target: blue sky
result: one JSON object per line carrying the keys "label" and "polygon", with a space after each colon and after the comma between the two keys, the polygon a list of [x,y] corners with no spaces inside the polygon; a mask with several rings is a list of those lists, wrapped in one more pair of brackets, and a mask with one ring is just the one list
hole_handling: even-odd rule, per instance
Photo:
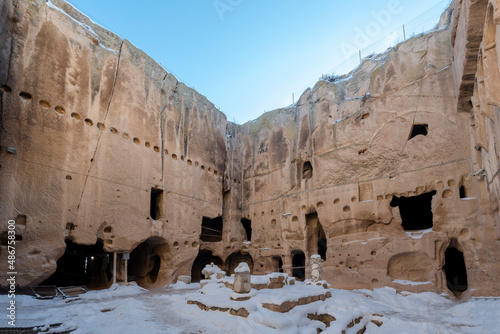
{"label": "blue sky", "polygon": [[351,63],[360,62],[356,50],[363,49],[362,53],[371,53],[364,49],[373,42],[379,48],[393,41],[396,34],[401,35],[405,23],[407,37],[414,31],[419,32],[441,14],[448,4],[448,0],[354,0],[350,1],[330,0],[215,0],[170,0],[156,1],[119,0],[68,0],[77,8],[97,23],[127,39],[146,52],[180,80],[204,95],[225,113],[229,119],[240,124],[256,118],[266,111],[292,104],[292,92],[296,101],[305,88],[313,85],[322,74],[331,73],[338,64],[349,58]]}

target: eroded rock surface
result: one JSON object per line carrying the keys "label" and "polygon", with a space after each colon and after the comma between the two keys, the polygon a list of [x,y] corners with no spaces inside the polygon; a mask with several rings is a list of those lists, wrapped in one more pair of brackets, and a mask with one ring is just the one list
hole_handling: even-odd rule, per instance
{"label": "eroded rock surface", "polygon": [[[254,275],[281,271],[302,279],[311,277],[310,255],[319,254],[322,260],[322,276],[335,288],[399,287],[407,281],[406,290],[450,291],[472,295],[498,295],[500,222],[499,206],[500,78],[496,46],[500,7],[497,1],[453,1],[436,30],[409,39],[382,54],[365,59],[357,69],[345,76],[326,78],[304,92],[295,106],[275,110],[243,125],[232,124],[208,99],[183,84],[133,44],[98,26],[63,0],[7,0],[0,3],[0,95],[1,139],[0,198],[1,256],[6,259],[7,221],[16,221],[18,285],[52,284],[103,287],[112,284],[112,264],[116,263],[117,281],[134,280],[143,286],[164,285],[185,274],[199,281],[203,267],[213,262],[231,276],[239,263],[246,262]],[[81,269],[82,260],[91,263],[85,273]]]}

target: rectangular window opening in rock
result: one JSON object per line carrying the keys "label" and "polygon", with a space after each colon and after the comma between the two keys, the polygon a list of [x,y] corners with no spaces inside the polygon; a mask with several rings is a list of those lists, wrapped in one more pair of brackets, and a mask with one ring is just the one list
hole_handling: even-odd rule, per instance
{"label": "rectangular window opening in rock", "polygon": [[432,198],[436,194],[435,190],[430,192],[424,193],[417,196],[408,197],[404,196],[398,197],[394,195],[390,204],[392,207],[399,207],[403,228],[407,231],[413,231],[433,228]]}
{"label": "rectangular window opening in rock", "polygon": [[251,220],[244,218],[242,218],[241,221],[242,225],[245,230],[246,234],[246,239],[247,241],[251,241],[252,233],[252,229]]}
{"label": "rectangular window opening in rock", "polygon": [[222,240],[223,226],[223,222],[222,217],[218,217],[214,218],[203,217],[202,222],[202,228],[200,238],[201,241],[210,242],[218,242]]}
{"label": "rectangular window opening in rock", "polygon": [[162,219],[163,217],[163,209],[164,193],[163,189],[157,188],[151,188],[150,214],[151,218],[155,220]]}

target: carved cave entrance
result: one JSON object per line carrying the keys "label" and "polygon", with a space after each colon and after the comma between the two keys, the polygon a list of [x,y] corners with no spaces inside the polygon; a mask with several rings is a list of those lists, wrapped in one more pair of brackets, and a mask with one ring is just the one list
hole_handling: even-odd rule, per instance
{"label": "carved cave entrance", "polygon": [[247,263],[250,269],[251,273],[253,272],[253,268],[254,266],[252,257],[248,253],[240,251],[241,252],[235,252],[228,256],[225,262],[225,264],[224,271],[225,269],[227,275],[231,275],[234,274],[234,269],[242,262],[243,262]]}
{"label": "carved cave entrance", "polygon": [[102,240],[98,240],[95,245],[80,245],[66,239],[66,248],[62,257],[57,260],[57,268],[54,274],[39,285],[74,286],[84,285],[90,289],[98,289],[110,287],[112,276],[112,253],[108,253],[103,250],[103,245]]}
{"label": "carved cave entrance", "polygon": [[157,280],[159,276],[161,266],[168,261],[170,255],[169,246],[162,237],[151,237],[137,246],[131,254],[128,266],[128,281],[136,281],[138,285],[147,287],[153,285]]}
{"label": "carved cave entrance", "polygon": [[272,257],[273,263],[273,272],[278,272],[283,273],[283,262],[281,256],[274,256]]}
{"label": "carved cave entrance", "polygon": [[303,179],[311,179],[313,175],[313,169],[312,165],[310,161],[305,161],[303,165]]}
{"label": "carved cave entrance", "polygon": [[318,216],[316,212],[311,212],[313,213],[306,214],[306,224],[307,246],[308,256],[318,254],[321,256],[322,260],[326,260],[327,245],[327,241],[325,233],[323,227],[319,221]]}
{"label": "carved cave entrance", "polygon": [[465,187],[462,184],[459,189],[459,194],[461,199],[466,198],[467,198]]}
{"label": "carved cave entrance", "polygon": [[200,250],[196,258],[193,263],[191,271],[191,278],[192,282],[198,282],[204,278],[201,272],[206,265],[213,263],[222,269],[223,265],[223,262],[221,258],[216,256],[212,256],[212,251],[206,250]]}
{"label": "carved cave entrance", "polygon": [[456,239],[450,243],[450,246],[446,249],[445,254],[445,263],[443,269],[445,273],[447,284],[448,289],[458,296],[463,292],[467,290],[468,286],[467,273],[466,269],[465,260],[462,252],[455,247],[456,243],[457,245]]}
{"label": "carved cave entrance", "polygon": [[301,281],[305,279],[305,253],[299,250],[296,250],[292,252],[292,276]]}
{"label": "carved cave entrance", "polygon": [[436,191],[431,191],[417,196],[407,197],[404,196],[400,197],[394,196],[390,203],[391,207],[399,207],[402,223],[404,230],[411,231],[428,229],[433,227],[432,198],[436,193]]}
{"label": "carved cave entrance", "polygon": [[162,189],[158,188],[151,188],[150,210],[150,215],[153,220],[157,220],[163,218],[163,212],[164,194]]}
{"label": "carved cave entrance", "polygon": [[471,185],[471,181],[469,177],[467,175],[463,175],[460,179],[458,186],[459,186],[459,195],[460,199],[470,199],[468,198],[472,195],[470,192]]}
{"label": "carved cave entrance", "polygon": [[428,132],[428,124],[413,124],[412,129],[409,136],[408,140],[413,138],[419,135],[427,136]]}
{"label": "carved cave entrance", "polygon": [[200,241],[211,242],[218,242],[222,240],[223,228],[223,221],[222,217],[217,217],[213,219],[207,217],[203,217],[202,222],[202,229],[200,237]]}
{"label": "carved cave entrance", "polygon": [[242,218],[241,221],[242,225],[245,230],[246,234],[246,239],[247,241],[251,241],[252,232],[251,221],[251,220],[244,218]]}

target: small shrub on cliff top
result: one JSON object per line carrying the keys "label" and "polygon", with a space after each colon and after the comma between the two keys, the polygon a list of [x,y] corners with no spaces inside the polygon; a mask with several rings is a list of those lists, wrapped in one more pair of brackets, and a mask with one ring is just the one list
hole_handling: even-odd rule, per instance
{"label": "small shrub on cliff top", "polygon": [[320,77],[321,82],[322,81],[335,82],[341,79],[342,77],[341,75],[337,75],[334,73],[330,74],[325,74]]}

